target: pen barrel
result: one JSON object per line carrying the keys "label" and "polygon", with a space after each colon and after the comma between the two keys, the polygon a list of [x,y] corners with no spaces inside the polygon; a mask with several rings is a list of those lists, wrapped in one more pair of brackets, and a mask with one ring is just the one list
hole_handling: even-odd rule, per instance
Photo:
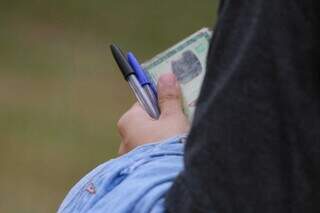
{"label": "pen barrel", "polygon": [[145,91],[149,97],[154,107],[157,112],[157,114],[161,115],[160,114],[160,110],[158,104],[158,99],[154,92],[154,91],[150,85],[149,84],[145,84],[143,87]]}
{"label": "pen barrel", "polygon": [[144,89],[140,84],[135,75],[129,75],[127,78],[127,80],[129,84],[130,87],[134,93],[137,99],[141,105],[149,115],[151,117],[155,119],[158,119],[160,115],[159,110],[156,108],[151,99]]}

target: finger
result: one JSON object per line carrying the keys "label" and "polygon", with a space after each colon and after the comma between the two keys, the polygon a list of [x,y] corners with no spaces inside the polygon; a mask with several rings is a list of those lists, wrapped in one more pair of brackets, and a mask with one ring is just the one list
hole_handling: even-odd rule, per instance
{"label": "finger", "polygon": [[121,143],[118,150],[118,154],[121,155],[125,154],[127,151],[123,143]]}
{"label": "finger", "polygon": [[139,102],[137,102],[128,110],[128,114],[135,116],[139,116],[144,118],[148,118],[149,116],[148,114],[144,109]]}
{"label": "finger", "polygon": [[140,114],[143,114],[143,110],[138,102],[137,102],[131,106],[128,111],[123,114],[120,118],[117,123],[118,132],[119,132],[121,137],[122,136],[125,134],[123,133],[126,128],[126,126],[130,120],[131,120],[132,116],[140,116]]}
{"label": "finger", "polygon": [[161,76],[160,77],[158,83],[158,96],[159,106],[161,111],[161,115],[162,117],[177,113],[182,111],[181,104],[181,94],[180,87],[176,79],[175,75],[171,73],[168,73]]}
{"label": "finger", "polygon": [[146,121],[153,120],[141,106],[137,101],[130,109],[121,116],[117,123],[117,128],[119,133],[122,138],[125,133],[126,133],[128,126],[130,126],[131,123],[134,123],[138,121],[144,120]]}
{"label": "finger", "polygon": [[132,106],[131,108],[134,108],[141,107],[141,106],[139,102],[135,102]]}

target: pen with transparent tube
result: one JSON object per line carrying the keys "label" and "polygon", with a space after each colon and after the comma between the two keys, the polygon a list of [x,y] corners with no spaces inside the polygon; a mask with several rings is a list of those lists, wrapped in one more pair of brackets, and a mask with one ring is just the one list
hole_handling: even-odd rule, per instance
{"label": "pen with transparent tube", "polygon": [[155,109],[160,113],[159,107],[158,104],[158,100],[155,88],[153,86],[145,72],[142,68],[140,64],[137,59],[132,52],[128,52],[127,55],[128,61],[131,66],[134,70],[137,78],[140,83],[140,84],[144,89],[151,100]]}
{"label": "pen with transparent tube", "polygon": [[153,102],[145,90],[140,84],[140,83],[137,78],[134,71],[128,62],[126,57],[125,56],[122,52],[116,45],[112,44],[110,47],[114,58],[118,65],[125,79],[128,83],[131,89],[135,95],[137,99],[141,105],[150,116],[155,119],[158,119],[160,115],[159,110],[154,106]]}

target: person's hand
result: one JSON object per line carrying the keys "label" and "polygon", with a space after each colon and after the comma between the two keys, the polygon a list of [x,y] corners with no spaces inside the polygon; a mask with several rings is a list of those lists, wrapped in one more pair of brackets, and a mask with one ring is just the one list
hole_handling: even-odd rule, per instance
{"label": "person's hand", "polygon": [[178,134],[187,133],[189,129],[189,123],[182,110],[181,101],[181,90],[174,74],[163,74],[158,81],[158,101],[161,113],[161,114],[158,120],[152,119],[140,105],[139,103],[135,103],[119,120],[117,124],[121,138],[121,142],[119,150],[119,154],[123,154],[140,145],[148,143],[154,142],[174,136]]}

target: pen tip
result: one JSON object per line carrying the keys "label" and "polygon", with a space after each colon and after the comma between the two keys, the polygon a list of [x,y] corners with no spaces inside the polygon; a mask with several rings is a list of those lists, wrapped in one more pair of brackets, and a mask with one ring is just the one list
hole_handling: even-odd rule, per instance
{"label": "pen tip", "polygon": [[111,50],[117,49],[117,46],[115,44],[111,44],[110,47]]}
{"label": "pen tip", "polygon": [[126,56],[123,53],[120,48],[115,45],[116,44],[111,44],[110,47],[112,54],[122,73],[125,79],[127,79],[128,76],[132,74],[134,74],[134,72],[132,68],[127,60]]}
{"label": "pen tip", "polygon": [[118,58],[120,54],[121,56],[123,54],[119,47],[117,45],[113,44],[111,44],[110,47],[111,51],[115,58]]}

